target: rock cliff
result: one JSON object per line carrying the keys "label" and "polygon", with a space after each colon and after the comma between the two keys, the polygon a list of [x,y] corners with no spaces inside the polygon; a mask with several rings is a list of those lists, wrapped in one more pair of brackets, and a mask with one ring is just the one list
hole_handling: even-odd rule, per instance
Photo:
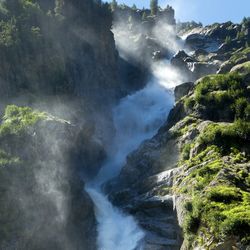
{"label": "rock cliff", "polygon": [[[206,51],[201,57],[200,50],[196,50],[192,59],[184,52],[180,52],[171,62],[177,66],[186,67],[187,63],[192,61],[199,55],[200,60],[208,63],[219,58],[218,66],[230,58],[238,65],[228,69],[225,74],[213,72],[202,71],[196,79],[209,73],[213,73],[194,82],[185,83],[175,88],[176,103],[169,115],[167,121],[153,138],[144,142],[138,149],[127,157],[127,162],[118,177],[106,184],[105,188],[113,202],[135,216],[146,233],[146,249],[249,249],[249,190],[249,97],[249,62],[247,58],[248,48],[244,45],[241,49],[236,48],[222,52],[219,46],[213,53]],[[212,38],[219,41],[223,38],[214,31],[204,34],[204,39]],[[242,38],[234,38],[240,42]],[[196,46],[200,42],[194,42]]]}

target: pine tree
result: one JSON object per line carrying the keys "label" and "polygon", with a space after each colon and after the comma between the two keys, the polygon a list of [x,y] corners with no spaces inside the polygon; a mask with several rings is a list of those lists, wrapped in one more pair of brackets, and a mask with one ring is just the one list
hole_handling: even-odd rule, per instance
{"label": "pine tree", "polygon": [[156,15],[157,14],[158,6],[158,0],[151,0],[150,4],[151,14],[152,15]]}
{"label": "pine tree", "polygon": [[114,11],[115,11],[118,6],[118,4],[116,0],[112,0],[111,6],[111,10]]}
{"label": "pine tree", "polygon": [[56,0],[55,3],[55,9],[54,9],[56,17],[57,16],[62,16],[63,2],[62,0]]}
{"label": "pine tree", "polygon": [[227,36],[225,40],[225,44],[230,44],[232,40],[230,36]]}
{"label": "pine tree", "polygon": [[134,3],[132,7],[133,10],[137,10],[137,7]]}
{"label": "pine tree", "polygon": [[145,11],[144,10],[142,17],[142,21],[145,21],[147,17],[147,15]]}

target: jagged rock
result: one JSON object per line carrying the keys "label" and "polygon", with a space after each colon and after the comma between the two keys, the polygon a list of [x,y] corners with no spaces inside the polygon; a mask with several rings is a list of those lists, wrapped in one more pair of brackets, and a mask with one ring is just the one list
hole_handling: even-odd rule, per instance
{"label": "jagged rock", "polygon": [[236,40],[233,40],[229,43],[223,43],[219,48],[217,51],[218,54],[221,54],[229,52],[233,52],[233,51],[241,48],[245,46],[245,42],[244,40],[240,40],[234,39]]}
{"label": "jagged rock", "polygon": [[181,66],[185,65],[185,59],[189,58],[189,57],[186,53],[186,52],[182,50],[180,51],[176,54],[175,54],[171,60],[171,64],[176,67],[183,67]]}
{"label": "jagged rock", "polygon": [[192,66],[192,70],[195,80],[196,80],[206,75],[213,74],[215,74],[218,70],[219,66],[213,63],[199,62],[194,62]]}
{"label": "jagged rock", "polygon": [[213,39],[212,39],[205,35],[201,34],[192,34],[188,36],[186,40],[186,46],[192,50],[196,50],[201,49],[207,52],[213,52],[217,50],[220,44],[219,42]]}
{"label": "jagged rock", "polygon": [[179,51],[171,60],[171,64],[181,72],[181,74],[182,74],[186,75],[186,79],[191,80],[189,81],[194,81],[202,77],[203,76],[216,73],[219,67],[216,63],[206,62],[200,62],[195,59],[196,58],[191,57],[188,55],[183,51]]}
{"label": "jagged rock", "polygon": [[[88,155],[90,149],[98,151],[103,151],[100,146],[93,138],[93,134],[89,133],[89,129],[83,129],[72,124],[68,121],[46,114],[41,120],[24,128],[15,134],[0,134],[0,148],[10,155],[18,157],[18,162],[8,169],[1,169],[1,197],[5,197],[6,204],[9,204],[11,198],[11,206],[0,207],[2,227],[5,231],[5,235],[0,240],[0,248],[7,249],[19,248],[22,249],[71,249],[94,250],[96,239],[95,219],[92,201],[87,194],[83,190],[84,184],[79,175],[88,169],[82,169],[75,156],[78,154]],[[85,158],[82,164],[88,165],[92,163],[95,169],[95,160],[99,161],[100,159]],[[12,222],[4,215],[8,212],[10,217],[16,216]],[[23,116],[18,116],[20,122]],[[85,175],[89,175],[88,171]],[[5,179],[4,184],[2,180]],[[17,214],[14,213],[18,210]]]}
{"label": "jagged rock", "polygon": [[191,89],[192,91],[193,86],[194,88],[194,83],[192,82],[188,82],[184,83],[175,87],[174,93],[175,95],[175,100],[177,101],[179,100],[184,96],[188,94]]}

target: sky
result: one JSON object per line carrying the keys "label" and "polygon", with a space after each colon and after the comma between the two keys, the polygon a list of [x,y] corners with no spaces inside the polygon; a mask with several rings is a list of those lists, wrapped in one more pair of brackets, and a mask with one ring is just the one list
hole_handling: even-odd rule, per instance
{"label": "sky", "polygon": [[[222,22],[231,21],[237,23],[241,22],[244,16],[250,16],[250,0],[159,0],[159,4],[163,7],[168,4],[174,7],[176,11],[176,19],[182,21],[189,21],[193,20],[199,22],[201,22],[206,25],[211,24],[215,22]],[[120,3],[124,3],[131,6],[135,3],[138,8],[149,7],[150,0],[116,0]]]}

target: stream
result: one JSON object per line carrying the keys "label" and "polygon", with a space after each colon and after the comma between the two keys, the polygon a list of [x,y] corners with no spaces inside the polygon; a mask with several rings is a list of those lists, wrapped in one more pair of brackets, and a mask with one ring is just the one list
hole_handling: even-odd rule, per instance
{"label": "stream", "polygon": [[[126,162],[126,158],[128,154],[137,149],[144,140],[151,138],[156,134],[158,130],[165,121],[170,110],[174,104],[174,98],[172,86],[173,76],[169,74],[170,83],[168,83],[168,77],[162,78],[161,74],[155,77],[146,85],[144,89],[138,91],[122,99],[118,105],[113,110],[113,117],[116,133],[115,137],[112,139],[110,147],[107,150],[108,155],[107,160],[101,168],[100,172],[94,180],[87,184],[86,190],[92,199],[95,205],[95,213],[98,224],[97,226],[98,234],[97,245],[99,250],[128,250],[143,249],[143,244],[144,233],[132,216],[125,214],[120,210],[112,205],[107,196],[103,192],[101,188],[102,184],[118,175]],[[169,67],[167,63],[165,65],[166,69]]]}

